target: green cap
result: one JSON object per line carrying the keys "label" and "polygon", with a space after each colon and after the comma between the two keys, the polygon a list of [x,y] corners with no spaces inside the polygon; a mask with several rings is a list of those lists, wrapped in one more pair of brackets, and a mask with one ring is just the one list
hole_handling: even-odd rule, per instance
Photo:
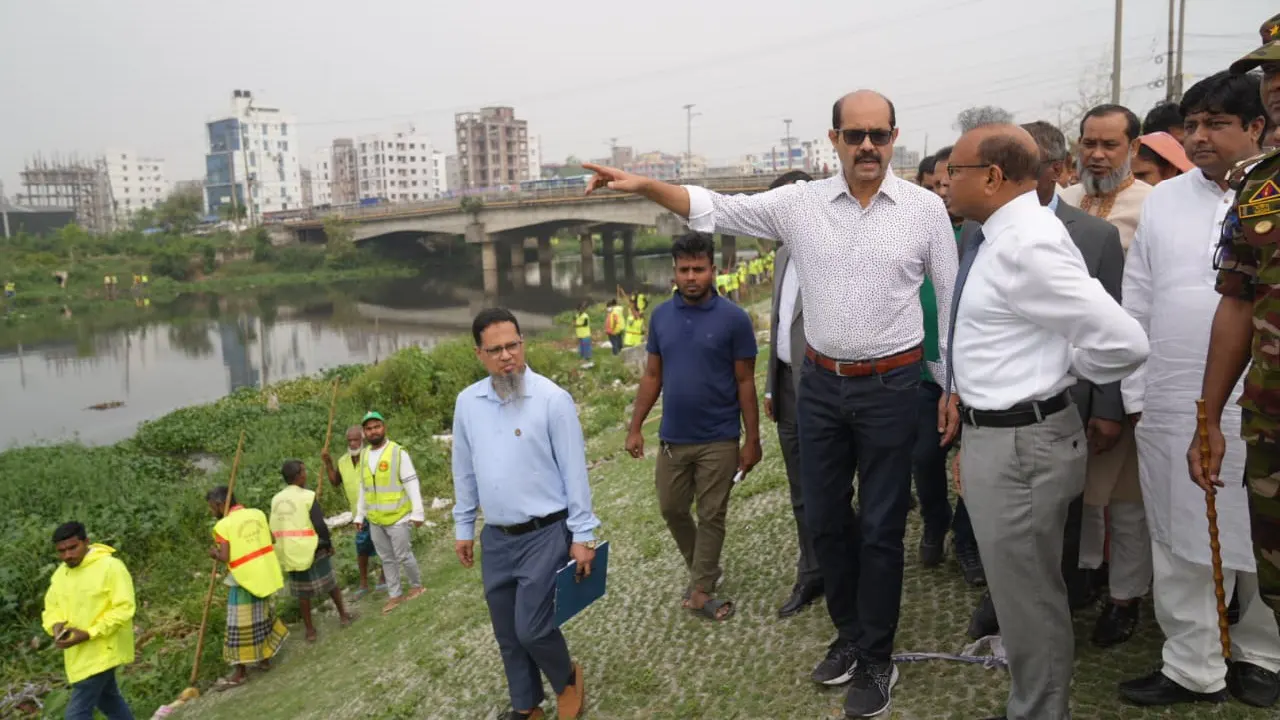
{"label": "green cap", "polygon": [[1243,74],[1266,62],[1275,61],[1280,61],[1280,15],[1275,15],[1260,26],[1260,34],[1263,45],[1249,54],[1233,63],[1230,67],[1230,73]]}
{"label": "green cap", "polygon": [[370,420],[377,420],[385,423],[385,419],[379,412],[370,410],[364,416],[361,421],[362,426]]}

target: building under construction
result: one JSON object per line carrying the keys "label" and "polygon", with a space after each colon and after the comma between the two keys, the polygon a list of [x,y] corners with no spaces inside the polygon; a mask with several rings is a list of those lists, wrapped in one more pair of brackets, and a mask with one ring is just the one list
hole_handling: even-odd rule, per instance
{"label": "building under construction", "polygon": [[23,192],[16,197],[17,204],[35,208],[61,208],[74,210],[77,224],[92,232],[105,233],[113,229],[112,194],[105,159],[83,160],[75,156],[65,159],[56,156],[49,158],[38,155],[28,160],[21,174]]}

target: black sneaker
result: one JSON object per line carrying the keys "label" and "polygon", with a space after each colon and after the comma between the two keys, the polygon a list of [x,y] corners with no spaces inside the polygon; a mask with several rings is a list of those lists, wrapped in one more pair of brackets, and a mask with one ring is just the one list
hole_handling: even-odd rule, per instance
{"label": "black sneaker", "polygon": [[847,718],[873,717],[887,711],[891,704],[891,691],[899,676],[895,665],[891,662],[875,662],[863,660],[854,671],[853,680],[845,700],[844,709]]}
{"label": "black sneaker", "polygon": [[982,587],[986,585],[985,571],[978,551],[976,547],[968,548],[958,548],[956,550],[956,557],[964,579],[967,584],[974,587]]}
{"label": "black sneaker", "polygon": [[927,529],[923,532],[919,545],[919,559],[922,566],[927,567],[934,567],[941,564],[945,555],[945,546],[946,532],[935,532]]}
{"label": "black sneaker", "polygon": [[832,686],[841,685],[847,682],[853,677],[855,669],[858,663],[856,646],[850,641],[838,639],[829,646],[827,656],[812,670],[811,677],[814,682]]}

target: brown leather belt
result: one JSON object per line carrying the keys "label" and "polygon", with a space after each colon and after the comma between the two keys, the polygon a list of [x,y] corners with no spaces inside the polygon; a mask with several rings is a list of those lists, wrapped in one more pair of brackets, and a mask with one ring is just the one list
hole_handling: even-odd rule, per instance
{"label": "brown leather belt", "polygon": [[894,355],[875,359],[851,361],[839,360],[825,356],[806,344],[805,356],[817,366],[832,373],[845,377],[861,377],[888,372],[921,361],[923,357],[923,349],[918,346]]}

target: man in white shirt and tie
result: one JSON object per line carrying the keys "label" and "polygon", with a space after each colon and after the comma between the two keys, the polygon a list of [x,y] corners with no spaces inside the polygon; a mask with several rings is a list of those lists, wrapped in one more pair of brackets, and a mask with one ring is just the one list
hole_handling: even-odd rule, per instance
{"label": "man in white shirt and tie", "polygon": [[1088,446],[1081,419],[1068,392],[1078,377],[1097,383],[1117,382],[1139,367],[1149,352],[1144,330],[1088,273],[1084,260],[1061,222],[1040,203],[1035,192],[1040,164],[1038,146],[1027,131],[1012,125],[987,125],[968,132],[957,142],[949,164],[951,211],[983,225],[961,259],[952,306],[954,342],[948,343],[966,436],[961,448],[965,495],[1000,623],[1012,681],[1005,717],[1014,720],[1063,720],[1070,717],[1069,699],[1074,640],[1061,562],[1064,528],[1070,503],[1082,490]]}

